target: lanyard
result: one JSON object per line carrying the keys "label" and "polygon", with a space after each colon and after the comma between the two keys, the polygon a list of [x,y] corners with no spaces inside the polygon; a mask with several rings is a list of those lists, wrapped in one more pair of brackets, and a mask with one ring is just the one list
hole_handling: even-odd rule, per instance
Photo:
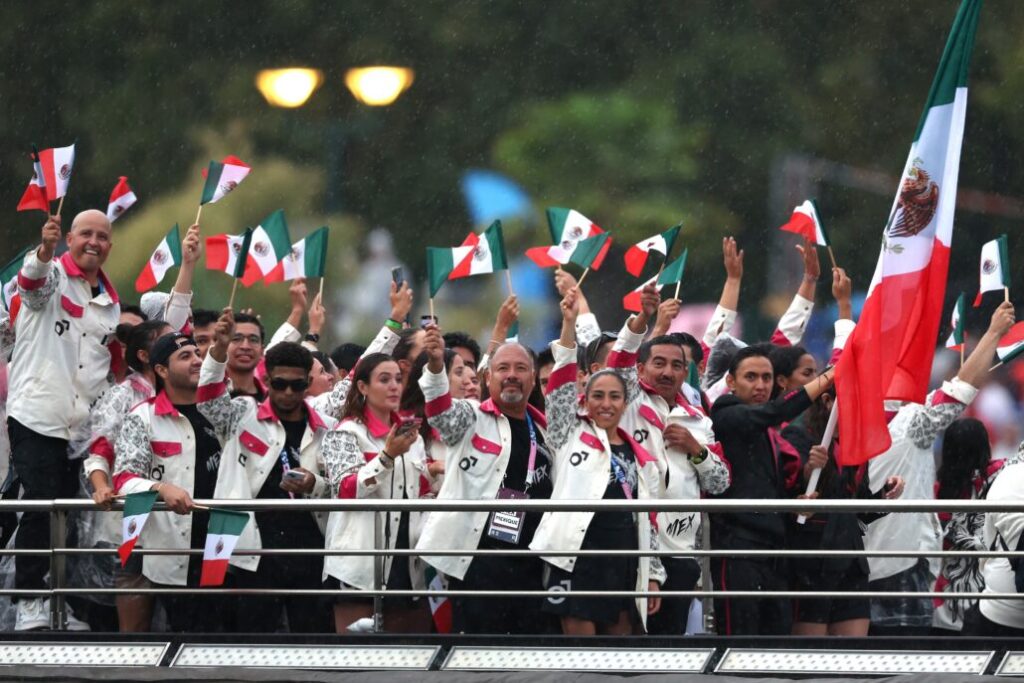
{"label": "lanyard", "polygon": [[528,462],[526,479],[524,489],[528,490],[532,483],[534,478],[537,452],[538,448],[536,434],[532,418],[528,411],[526,414],[526,420],[529,431],[530,445],[530,449]]}
{"label": "lanyard", "polygon": [[614,457],[614,453],[610,453],[611,468],[614,476],[620,485],[626,497],[626,499],[631,500],[633,499],[632,490],[628,482],[625,474],[622,468]]}

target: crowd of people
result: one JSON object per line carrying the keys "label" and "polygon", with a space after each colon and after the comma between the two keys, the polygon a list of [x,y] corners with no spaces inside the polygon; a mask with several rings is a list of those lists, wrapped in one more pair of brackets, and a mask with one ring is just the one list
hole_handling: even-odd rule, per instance
{"label": "crowd of people", "polygon": [[[805,591],[806,599],[715,597],[715,626],[720,634],[826,635],[925,634],[935,629],[979,635],[1024,634],[1024,600],[821,598],[834,591],[941,591],[1011,593],[1024,588],[1024,572],[1008,559],[820,556],[775,557],[780,550],[1020,550],[1024,514],[814,514],[808,519],[754,510],[701,515],[691,512],[353,511],[324,513],[285,509],[290,499],[590,500],[732,498],[1021,499],[1022,456],[993,460],[986,427],[963,414],[989,370],[997,342],[1014,323],[1013,305],[1003,303],[957,373],[921,403],[887,403],[892,448],[861,467],[837,467],[838,442],[822,440],[834,400],[833,369],[854,326],[851,281],[839,267],[831,272],[831,291],[839,310],[832,357],[824,368],[800,346],[822,275],[814,246],[801,247],[805,272],[798,291],[769,342],[747,344],[732,336],[743,273],[743,253],[730,237],[722,240],[726,280],[717,309],[702,335],[668,331],[681,303],[649,285],[619,331],[603,331],[572,274],[555,270],[562,322],[560,337],[538,353],[506,338],[520,312],[514,295],[503,301],[486,345],[461,332],[408,324],[414,296],[406,281],[390,285],[390,315],[369,345],[342,344],[328,354],[317,349],[326,313],[318,296],[310,299],[302,279],[292,282],[289,319],[268,339],[258,312],[194,308],[191,277],[203,250],[197,224],[183,237],[181,266],[170,294],[147,293],[137,307],[121,300],[102,268],[112,249],[112,226],[101,211],[84,211],[63,234],[60,216],[50,216],[18,276],[18,300],[0,326],[9,380],[6,408],[11,464],[5,495],[29,500],[92,496],[91,535],[76,542],[114,549],[121,540],[121,515],[109,510],[119,496],[153,490],[168,509],[149,515],[138,548],[181,550],[183,554],[132,554],[123,567],[114,554],[101,556],[96,583],[126,590],[116,598],[116,620],[73,601],[68,627],[206,632],[357,631],[373,616],[377,532],[389,552],[382,573],[387,590],[547,591],[545,598],[457,595],[449,599],[453,632],[683,635],[691,609],[690,598],[574,596],[579,591]],[[330,595],[204,593],[196,586],[209,518],[199,499],[272,499],[282,508],[251,513],[225,580],[230,589],[330,589]],[[427,596],[385,596],[382,621],[387,632],[422,633],[438,628]],[[13,532],[14,549],[48,548],[51,539],[47,513],[23,512]],[[44,591],[48,566],[44,556],[16,555],[14,588]],[[48,628],[49,598],[19,598],[15,629]],[[704,573],[693,552],[705,547],[736,552],[714,557]],[[327,549],[325,554],[245,554],[244,549]],[[197,588],[192,594],[131,593],[150,588]],[[643,556],[599,552],[653,549],[672,553]],[[941,465],[936,472],[933,447],[943,435]],[[821,470],[816,492],[805,492],[815,470]]]}

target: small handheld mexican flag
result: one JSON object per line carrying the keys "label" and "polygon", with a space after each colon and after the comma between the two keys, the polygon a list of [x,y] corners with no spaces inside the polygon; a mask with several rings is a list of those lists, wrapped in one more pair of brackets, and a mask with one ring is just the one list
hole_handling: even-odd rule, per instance
{"label": "small handheld mexican flag", "polygon": [[1024,322],[1019,322],[1014,324],[1003,338],[998,342],[996,352],[1001,362],[992,368],[1008,363],[1016,358],[1024,352]]}
{"label": "small handheld mexican flag", "polygon": [[247,176],[251,171],[251,167],[233,155],[229,155],[219,162],[211,161],[208,168],[203,170],[202,174],[205,180],[200,202],[200,206],[218,201],[237,187]]}
{"label": "small handheld mexican flag", "polygon": [[293,244],[291,248],[291,256],[283,258],[272,271],[264,277],[264,285],[275,282],[288,281],[301,277],[307,278],[314,277],[324,277],[327,253],[328,235],[328,226],[323,226],[301,240]]}
{"label": "small handheld mexican flag", "polygon": [[673,262],[665,266],[665,267],[656,281],[659,288],[667,285],[676,284],[674,298],[678,299],[681,283],[685,268],[688,253],[688,249],[684,249],[681,255]]}
{"label": "small handheld mexican flag", "polygon": [[16,211],[35,210],[42,210],[49,215],[50,205],[47,197],[45,177],[43,173],[40,157],[37,149],[33,146],[32,158],[33,162],[33,175],[17,207]]}
{"label": "small handheld mexican flag", "polygon": [[815,200],[808,199],[794,209],[789,222],[781,226],[780,229],[801,235],[808,241],[818,246],[828,247],[830,243],[820,218]]}
{"label": "small handheld mexican flag", "polygon": [[200,581],[200,586],[219,586],[223,584],[230,559],[239,537],[249,521],[248,513],[211,508],[209,523],[203,557]]}
{"label": "small handheld mexican flag", "polygon": [[666,260],[682,227],[680,223],[659,234],[642,241],[629,248],[624,257],[627,271],[634,276],[640,276],[651,252],[661,253]]}
{"label": "small handheld mexican flag", "polygon": [[[434,623],[438,633],[452,633],[452,604],[448,597],[440,596],[433,597],[428,594],[428,601]],[[448,584],[446,579],[431,566],[428,563],[425,567],[425,574],[428,590],[435,591],[448,591]]]}
{"label": "small handheld mexican flag", "polygon": [[108,204],[107,212],[107,217],[112,223],[137,201],[137,197],[128,184],[126,176],[120,176],[119,180],[112,192]]}
{"label": "small handheld mexican flag", "polygon": [[0,287],[2,287],[2,300],[4,309],[11,310],[12,301],[17,294],[17,277],[23,264],[26,254],[35,246],[33,245],[23,249],[9,262],[0,269]]}
{"label": "small handheld mexican flag", "polygon": [[126,495],[124,503],[122,525],[122,542],[118,550],[121,561],[122,567],[126,565],[130,555],[136,544],[156,500],[157,496],[157,491],[145,491]]}
{"label": "small handheld mexican flag", "polygon": [[445,281],[458,279],[475,275],[488,274],[508,268],[501,223],[496,220],[482,234],[470,233],[459,247],[447,248],[428,247],[427,262],[430,297],[433,298]]}
{"label": "small handheld mexican flag", "polygon": [[181,249],[181,242],[178,224],[175,224],[158,245],[135,282],[136,292],[146,292],[160,283],[171,268],[180,264],[182,260]]}
{"label": "small handheld mexican flag", "polygon": [[962,351],[964,344],[964,317],[965,293],[961,292],[953,308],[951,316],[951,325],[952,331],[945,343],[945,348],[956,351]]}
{"label": "small handheld mexican flag", "polygon": [[577,211],[572,209],[556,207],[546,209],[546,213],[553,246],[535,247],[527,250],[525,255],[541,267],[552,267],[566,264],[580,242],[604,232],[601,228]]}
{"label": "small handheld mexican flag", "polygon": [[249,244],[251,243],[252,229],[248,227],[242,235],[229,235],[225,234],[212,236],[206,239],[207,256],[206,261],[207,269],[218,270],[237,278],[242,277],[248,265],[249,253]]}
{"label": "small handheld mexican flag", "polygon": [[252,245],[248,252],[250,261],[247,265],[241,282],[248,287],[268,275],[284,259],[289,257],[292,247],[287,224],[283,210],[279,209],[273,212],[262,221],[252,232]]}
{"label": "small handheld mexican flag", "polygon": [[73,168],[75,157],[75,144],[67,147],[46,149],[38,153],[38,157],[47,198],[48,202],[61,199],[66,195]]}
{"label": "small handheld mexican flag", "polygon": [[1003,290],[1006,295],[1007,301],[1010,278],[1007,235],[1003,234],[996,239],[984,244],[981,250],[979,273],[979,291],[974,301],[974,307],[980,306],[984,292]]}
{"label": "small handheld mexican flag", "polygon": [[655,283],[659,276],[656,274],[623,297],[622,305],[625,310],[639,313],[642,309],[641,300],[641,295],[644,288],[648,285]]}

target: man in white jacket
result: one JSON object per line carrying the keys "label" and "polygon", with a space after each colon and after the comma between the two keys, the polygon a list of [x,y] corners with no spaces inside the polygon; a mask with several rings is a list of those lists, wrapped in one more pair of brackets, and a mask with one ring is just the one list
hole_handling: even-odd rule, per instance
{"label": "man in white jacket", "polygon": [[[68,252],[55,260],[55,252],[62,235],[60,216],[50,216],[42,230],[41,246],[27,255],[17,280],[22,304],[16,323],[17,333],[11,362],[8,419],[13,464],[23,486],[23,499],[51,499],[77,496],[80,461],[68,460],[69,440],[88,437],[89,406],[110,386],[112,353],[109,348],[121,313],[117,293],[101,269],[111,250],[111,226],[103,211],[89,210],[77,215],[66,238]],[[48,513],[23,513],[14,543],[17,549],[49,548],[50,534]],[[49,561],[44,557],[20,556],[15,559],[15,589],[43,590]],[[50,627],[48,600],[42,597],[18,600],[15,629],[26,630]],[[70,621],[69,627],[84,628],[82,622]]]}

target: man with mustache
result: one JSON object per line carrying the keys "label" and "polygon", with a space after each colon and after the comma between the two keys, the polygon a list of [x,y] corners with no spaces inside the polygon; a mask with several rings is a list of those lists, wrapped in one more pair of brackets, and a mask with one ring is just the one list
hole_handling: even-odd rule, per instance
{"label": "man with mustache", "polygon": [[[551,496],[550,456],[544,441],[547,425],[544,415],[527,403],[534,384],[534,366],[530,353],[518,343],[505,343],[497,347],[490,357],[488,383],[490,399],[481,403],[451,397],[444,365],[444,341],[438,326],[429,325],[424,336],[424,349],[430,359],[419,382],[426,400],[425,413],[431,426],[437,430],[448,448],[445,481],[438,494],[438,499],[547,499]],[[424,560],[449,577],[452,590],[540,590],[543,565],[538,557],[464,556],[429,556],[431,549],[488,550],[527,549],[542,513],[506,512],[502,513],[435,511],[428,514],[416,549],[425,552]],[[541,615],[539,599],[454,597],[453,602],[453,631],[469,633],[524,633],[553,632],[555,624]]]}
{"label": "man with mustache", "polygon": [[[21,302],[10,372],[8,421],[13,464],[23,485],[23,499],[51,499],[77,496],[80,461],[68,459],[69,440],[87,440],[89,407],[110,385],[113,355],[108,345],[115,340],[114,331],[121,315],[118,295],[102,269],[111,249],[111,224],[103,212],[89,209],[77,215],[65,240],[69,251],[55,259],[55,252],[61,237],[61,216],[50,216],[42,229],[41,246],[26,256],[17,280]],[[49,513],[24,512],[15,537],[16,549],[49,548],[50,534]],[[49,561],[46,557],[18,556],[15,561],[15,588],[23,590],[42,590]],[[18,599],[15,630],[30,630],[51,626],[47,598]],[[84,623],[71,619],[69,628],[88,629]]]}

